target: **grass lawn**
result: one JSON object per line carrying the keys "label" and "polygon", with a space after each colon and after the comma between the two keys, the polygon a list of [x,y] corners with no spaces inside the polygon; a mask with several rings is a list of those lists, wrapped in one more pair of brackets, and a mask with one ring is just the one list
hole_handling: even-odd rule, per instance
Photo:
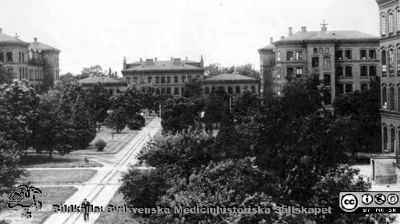
{"label": "grass lawn", "polygon": [[[131,214],[132,213],[102,213],[98,219],[96,220],[96,224],[110,224],[108,223],[117,224],[124,224],[129,223],[138,224],[140,223],[136,220],[132,219]],[[123,199],[123,195],[118,190],[108,204],[117,205],[122,206],[126,204],[124,200]]]}
{"label": "grass lawn", "polygon": [[22,166],[25,168],[64,168],[87,167],[101,167],[102,164],[92,161],[81,156],[67,154],[67,155],[62,156],[58,154],[54,154],[52,159],[50,159],[47,154],[30,154],[26,157],[22,157]]}
{"label": "grass lawn", "polygon": [[35,208],[31,208],[32,218],[28,219],[21,216],[23,210],[21,208],[17,208],[9,209],[5,210],[0,213],[0,220],[8,220],[17,223],[25,223],[38,224],[43,223],[52,213],[53,215],[52,208],[52,204],[62,204],[78,190],[74,187],[44,187],[40,188],[42,192],[42,195],[38,195],[37,198],[39,200],[43,203],[41,209],[37,211]]}
{"label": "grass lawn", "polygon": [[28,176],[22,176],[18,182],[21,183],[27,183],[29,182],[35,184],[52,184],[75,183],[81,183],[89,180],[97,171],[88,169],[76,169],[72,170],[36,170],[26,171]]}

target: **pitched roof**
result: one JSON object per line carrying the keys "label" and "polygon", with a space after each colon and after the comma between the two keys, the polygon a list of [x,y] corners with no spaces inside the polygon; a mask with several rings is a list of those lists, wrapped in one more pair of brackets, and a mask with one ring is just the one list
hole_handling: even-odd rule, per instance
{"label": "pitched roof", "polygon": [[374,40],[379,41],[379,37],[375,37],[375,36],[358,31],[315,31],[301,32],[301,31],[294,34],[276,42],[274,43],[282,43],[296,41],[308,41],[329,40],[337,40],[335,41],[344,40]]}
{"label": "pitched roof", "polygon": [[79,84],[99,84],[97,83],[104,84],[126,84],[124,81],[113,78],[106,76],[92,76],[87,78],[79,80]]}
{"label": "pitched roof", "polygon": [[235,73],[231,74],[220,74],[206,79],[202,81],[207,82],[217,82],[234,81],[253,81],[257,82],[257,80],[251,77],[246,76]]}
{"label": "pitched roof", "polygon": [[148,59],[144,61],[133,62],[135,63],[133,63],[127,64],[127,68],[122,71],[153,71],[174,70],[194,70],[203,71],[204,69],[198,66],[193,65],[200,62],[196,62],[187,60],[173,59],[174,60],[156,61]]}
{"label": "pitched roof", "polygon": [[36,42],[31,42],[29,46],[30,49],[35,50],[50,51],[54,51],[58,52],[61,51],[57,49],[46,44],[40,42],[34,41]]}
{"label": "pitched roof", "polygon": [[1,32],[0,33],[0,43],[8,43],[17,44],[28,45],[28,43],[18,39],[18,38],[13,37],[8,35]]}

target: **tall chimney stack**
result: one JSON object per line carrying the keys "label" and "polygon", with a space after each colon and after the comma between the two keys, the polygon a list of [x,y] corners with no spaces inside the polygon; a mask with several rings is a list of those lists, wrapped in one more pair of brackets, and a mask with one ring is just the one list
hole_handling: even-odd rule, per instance
{"label": "tall chimney stack", "polygon": [[302,32],[307,32],[307,27],[306,26],[302,26],[301,29]]}
{"label": "tall chimney stack", "polygon": [[273,44],[273,37],[270,37],[270,44]]}
{"label": "tall chimney stack", "polygon": [[34,37],[34,43],[37,43],[37,37]]}
{"label": "tall chimney stack", "polygon": [[291,27],[289,27],[289,36],[293,35],[293,28]]}

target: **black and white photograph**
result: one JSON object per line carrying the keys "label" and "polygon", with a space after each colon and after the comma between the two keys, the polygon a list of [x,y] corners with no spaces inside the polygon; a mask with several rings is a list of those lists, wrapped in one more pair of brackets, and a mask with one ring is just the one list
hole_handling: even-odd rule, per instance
{"label": "black and white photograph", "polygon": [[145,0],[16,0],[0,2],[0,224],[329,224],[400,224],[400,0]]}

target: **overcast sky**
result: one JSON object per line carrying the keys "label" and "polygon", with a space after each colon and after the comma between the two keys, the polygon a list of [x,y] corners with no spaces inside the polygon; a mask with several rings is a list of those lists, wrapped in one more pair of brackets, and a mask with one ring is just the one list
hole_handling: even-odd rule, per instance
{"label": "overcast sky", "polygon": [[30,41],[37,36],[39,41],[61,49],[60,60],[61,75],[68,72],[76,74],[84,67],[100,63],[106,70],[110,67],[119,72],[122,68],[123,56],[127,57],[128,63],[144,58],[157,58],[162,60],[178,57],[199,60],[201,55],[204,55],[205,64],[218,63],[226,66],[250,63],[259,69],[259,60],[258,49],[269,44],[269,37],[276,39],[283,35],[288,35],[288,26],[293,26],[295,33],[303,26],[307,26],[308,30],[319,30],[323,18],[328,24],[328,30],[357,30],[375,35],[379,34],[378,17],[378,8],[375,0],[240,0],[114,0],[110,1],[100,0],[14,0],[10,1],[2,1],[0,9],[0,25],[5,33],[14,36],[17,32],[22,40]]}

